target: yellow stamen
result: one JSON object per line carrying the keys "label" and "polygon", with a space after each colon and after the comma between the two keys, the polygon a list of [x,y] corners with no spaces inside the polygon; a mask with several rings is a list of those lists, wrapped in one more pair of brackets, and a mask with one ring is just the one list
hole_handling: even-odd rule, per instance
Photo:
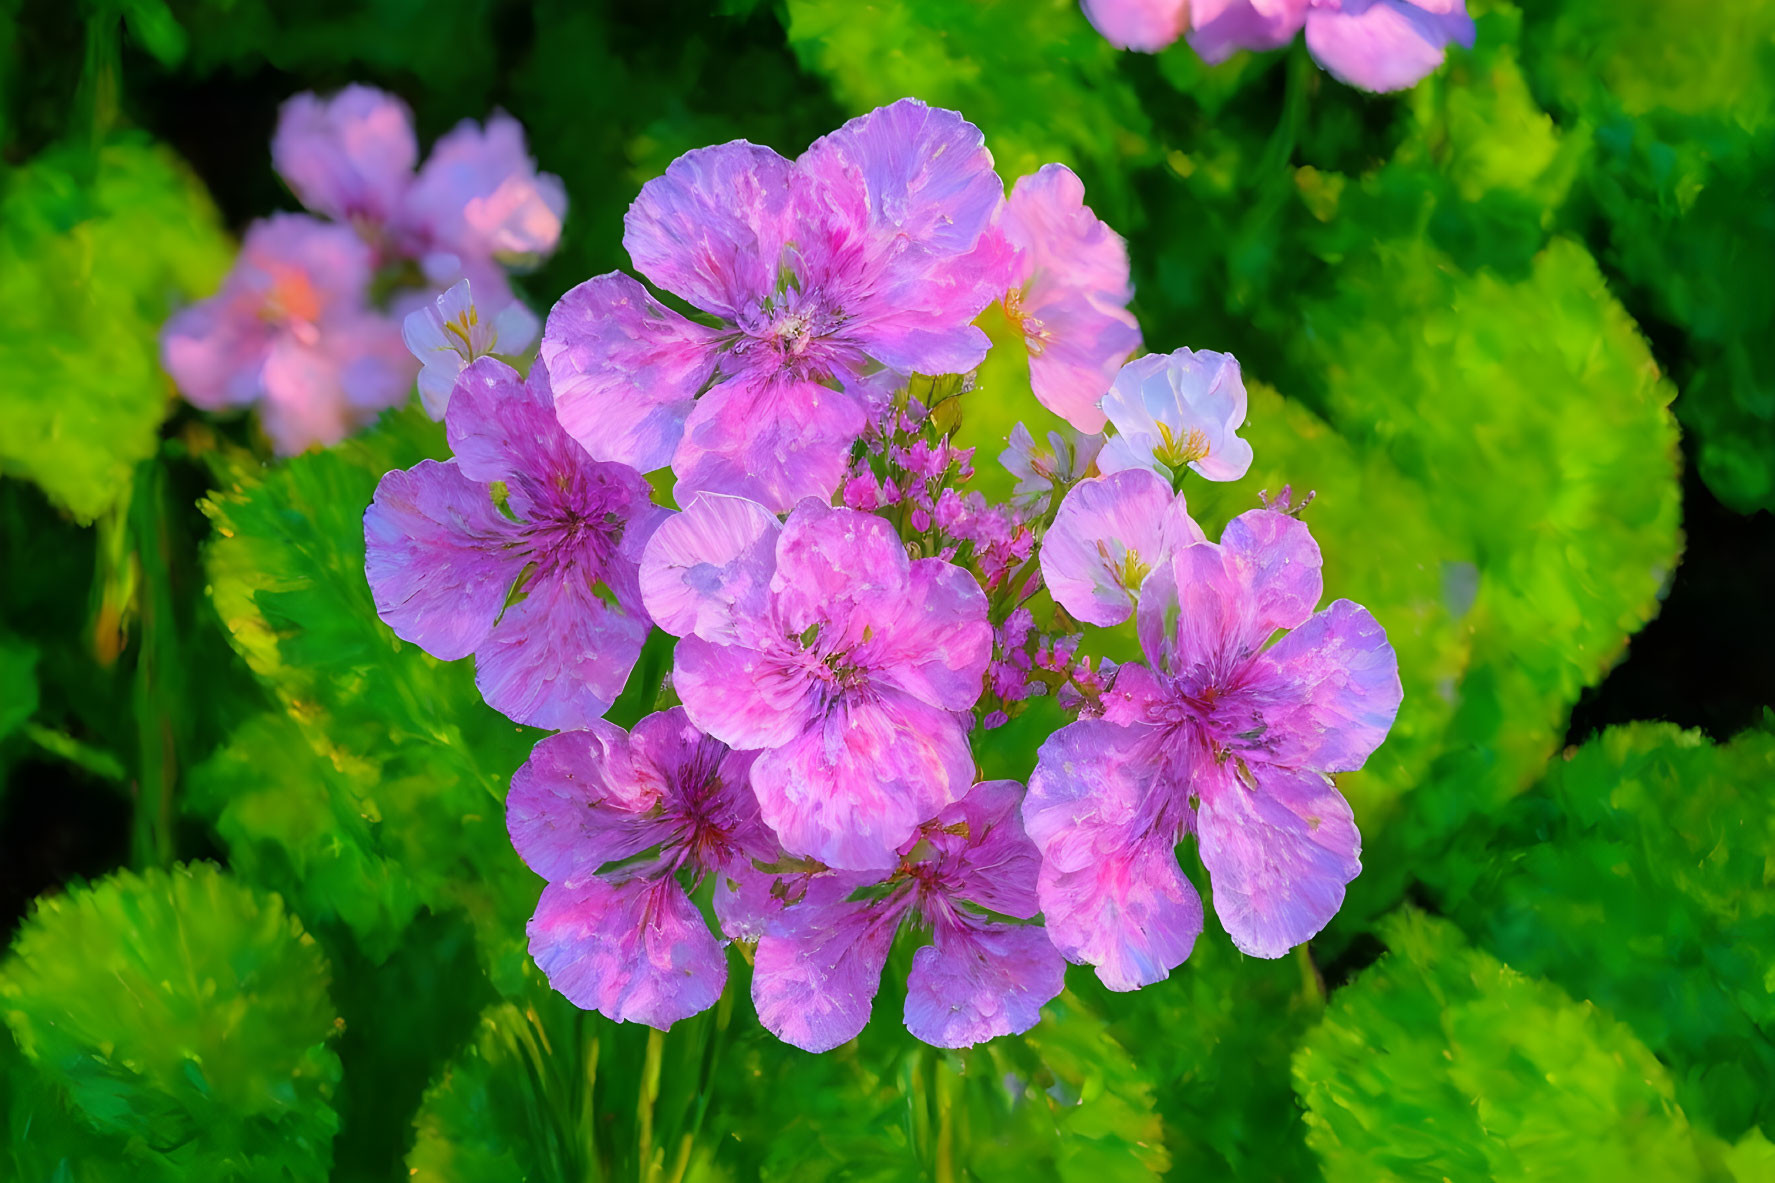
{"label": "yellow stamen", "polygon": [[1186,464],[1206,458],[1211,451],[1205,433],[1199,429],[1191,429],[1181,437],[1175,437],[1169,425],[1161,421],[1157,425],[1162,441],[1161,447],[1155,451],[1155,457],[1169,467],[1176,469]]}

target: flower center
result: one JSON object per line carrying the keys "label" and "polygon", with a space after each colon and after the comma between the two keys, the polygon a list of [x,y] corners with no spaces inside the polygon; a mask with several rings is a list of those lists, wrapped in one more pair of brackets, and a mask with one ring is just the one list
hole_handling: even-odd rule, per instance
{"label": "flower center", "polygon": [[1022,303],[1023,295],[1021,289],[1014,288],[1007,292],[1003,302],[1005,314],[1025,340],[1030,356],[1040,356],[1053,336],[1052,332],[1046,328],[1043,321],[1024,308]]}
{"label": "flower center", "polygon": [[1211,451],[1205,432],[1199,429],[1191,429],[1179,436],[1168,424],[1161,421],[1156,424],[1162,440],[1161,447],[1154,451],[1155,458],[1173,469],[1206,458]]}

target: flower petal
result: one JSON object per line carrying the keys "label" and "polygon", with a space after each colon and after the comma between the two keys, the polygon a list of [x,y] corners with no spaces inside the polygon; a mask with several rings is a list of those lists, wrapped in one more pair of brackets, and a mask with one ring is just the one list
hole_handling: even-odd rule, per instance
{"label": "flower petal", "polygon": [[[911,563],[907,589],[866,612],[874,636],[853,650],[852,659],[878,677],[931,705],[949,710],[967,710],[978,700],[992,652],[992,629],[988,619],[988,603],[978,583],[964,570],[941,559],[921,559]],[[886,525],[879,517],[866,520]],[[859,575],[870,568],[857,567]]]}
{"label": "flower petal", "polygon": [[296,95],[282,105],[271,148],[274,167],[305,207],[345,223],[361,219],[377,225],[391,218],[413,177],[418,150],[410,109],[398,98],[369,86],[351,85],[325,101],[310,92]]}
{"label": "flower petal", "polygon": [[697,394],[713,378],[719,334],[664,307],[633,279],[614,272],[585,281],[564,295],[549,314],[540,350],[541,361],[547,369],[561,425],[596,459],[625,463],[647,472],[670,464]]}
{"label": "flower petal", "polygon": [[1335,77],[1349,85],[1373,92],[1390,92],[1412,87],[1442,65],[1449,42],[1472,45],[1475,25],[1464,10],[1437,15],[1429,2],[1421,5],[1401,0],[1344,0],[1340,9],[1314,7],[1306,16],[1306,43],[1315,60]]}
{"label": "flower petal", "polygon": [[825,715],[788,743],[764,752],[753,767],[753,784],[763,816],[790,853],[814,857],[832,867],[849,870],[890,868],[897,862],[897,850],[924,820],[966,792],[972,783],[973,764],[963,718],[884,687],[871,700],[855,697],[833,704]]}
{"label": "flower petal", "polygon": [[944,878],[953,883],[952,896],[1003,915],[1027,920],[1038,914],[1037,883],[1041,860],[1039,851],[1024,831],[1021,814],[1024,787],[1011,779],[976,783],[965,797],[942,810],[923,830],[942,853]]}
{"label": "flower petal", "polygon": [[1383,628],[1365,608],[1340,598],[1260,655],[1253,671],[1253,694],[1263,732],[1249,757],[1269,764],[1328,772],[1354,771],[1384,741],[1397,715],[1403,693],[1395,653]]}
{"label": "flower petal", "polygon": [[684,434],[671,463],[677,478],[674,495],[681,504],[700,492],[728,493],[757,501],[773,512],[785,512],[806,496],[828,501],[844,474],[851,446],[863,431],[866,417],[852,394],[787,376],[739,378],[714,387],[699,400],[685,421]]}
{"label": "flower petal", "polygon": [[969,1047],[998,1036],[1025,1032],[1040,1022],[1041,1007],[1064,988],[1065,961],[1039,925],[978,924],[936,926],[933,944],[917,950],[909,977],[903,1018],[909,1033],[926,1043],[945,1048]]}
{"label": "flower petal", "polygon": [[801,668],[773,651],[762,651],[736,644],[731,646],[714,643],[694,635],[682,638],[676,648],[672,683],[692,721],[703,730],[735,748],[745,750],[777,747],[795,740],[808,724],[815,701],[814,688]]}
{"label": "flower petal", "polygon": [[1204,61],[1211,65],[1223,62],[1238,50],[1268,51],[1286,45],[1299,32],[1307,14],[1308,0],[1193,0],[1190,13],[1191,32],[1188,39],[1191,46]]}
{"label": "flower petal", "polygon": [[366,574],[380,618],[401,637],[443,660],[454,660],[472,653],[485,639],[526,560],[510,547],[516,527],[497,513],[486,488],[465,478],[453,462],[426,461],[409,470],[390,471],[383,477],[365,514]]}
{"label": "flower petal", "polygon": [[582,1009],[595,1010],[614,1021],[643,1023],[662,1030],[713,1005],[726,985],[726,956],[693,903],[671,878],[612,884],[595,877],[573,888],[554,883],[546,887],[528,928],[531,954],[554,988]]}
{"label": "flower petal", "polygon": [[782,1040],[808,1052],[826,1052],[855,1037],[866,1026],[885,962],[905,906],[898,901],[851,901],[846,898],[855,888],[869,884],[870,877],[822,876],[811,882],[805,900],[785,910],[760,940],[754,957],[752,995],[760,1022]]}
{"label": "flower petal", "polygon": [[1066,494],[1039,551],[1044,584],[1057,602],[1077,619],[1104,627],[1123,623],[1133,614],[1135,599],[1147,574],[1166,560],[1172,550],[1204,539],[1200,529],[1189,516],[1184,498],[1174,495],[1166,482],[1144,469],[1135,469],[1082,481]]}
{"label": "flower petal", "polygon": [[529,867],[550,882],[572,886],[591,878],[602,865],[635,856],[660,840],[659,826],[645,814],[660,798],[658,787],[640,782],[635,773],[626,733],[605,721],[593,719],[584,730],[565,731],[540,740],[513,776],[506,800],[507,826],[514,847]]}
{"label": "flower petal", "polygon": [[403,234],[413,242],[416,253],[445,250],[471,261],[513,256],[530,259],[551,253],[558,242],[567,203],[565,189],[559,177],[539,172],[528,151],[522,126],[507,114],[495,113],[482,125],[465,119],[436,143],[403,202],[400,221]]}
{"label": "flower petal", "polygon": [[1173,43],[1183,34],[1189,22],[1190,0],[1081,0],[1084,13],[1095,29],[1117,48],[1155,54]]}
{"label": "flower petal", "polygon": [[644,551],[640,567],[640,587],[648,611],[660,627],[678,637],[694,635],[718,644],[731,644],[755,638],[765,621],[769,588],[776,562],[775,549],[782,526],[765,507],[744,498],[704,492],[658,527]]}
{"label": "flower petal", "polygon": [[808,500],[794,507],[777,542],[776,566],[771,585],[773,602],[787,631],[798,633],[812,625],[845,629],[856,605],[879,606],[900,601],[907,595],[912,570],[903,545],[890,524],[876,515]]}
{"label": "flower petal", "polygon": [[1183,828],[1176,784],[1159,782],[1159,760],[1147,727],[1123,728],[1089,719],[1064,727],[1043,743],[1023,807],[1025,826],[1043,855],[1038,893],[1049,938],[1068,960],[1095,966],[1100,979],[1110,990],[1127,991],[1160,981],[1188,957],[1203,924],[1200,898],[1181,872],[1173,847]]}
{"label": "flower petal", "polygon": [[1237,947],[1253,956],[1276,958],[1320,932],[1342,905],[1346,884],[1360,872],[1360,838],[1349,805],[1324,775],[1254,764],[1249,767],[1256,785],[1247,785],[1230,762],[1224,766],[1204,765],[1193,786],[1199,797],[1197,828],[1202,861],[1209,874],[1216,913]]}

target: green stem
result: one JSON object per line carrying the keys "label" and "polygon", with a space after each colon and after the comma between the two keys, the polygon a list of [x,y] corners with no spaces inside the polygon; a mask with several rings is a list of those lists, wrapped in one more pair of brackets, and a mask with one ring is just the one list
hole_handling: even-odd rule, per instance
{"label": "green stem", "polygon": [[49,753],[103,779],[121,783],[127,779],[126,770],[120,761],[109,752],[85,743],[63,732],[28,721],[21,728],[21,733],[40,748]]}
{"label": "green stem", "polygon": [[133,693],[137,733],[136,802],[133,855],[136,866],[169,866],[175,858],[174,823],[174,793],[178,771],[177,725],[172,712],[182,700],[177,683],[179,649],[170,566],[171,541],[166,510],[166,471],[153,459],[139,468],[130,521],[140,573],[139,607],[140,623]]}
{"label": "green stem", "polygon": [[1308,944],[1304,943],[1296,948],[1296,958],[1302,973],[1303,984],[1302,988],[1303,996],[1317,1007],[1323,1007],[1326,1001],[1326,995],[1323,980],[1312,958]]}
{"label": "green stem", "polygon": [[1266,145],[1255,174],[1258,185],[1269,185],[1276,175],[1286,169],[1291,161],[1301,128],[1304,124],[1309,92],[1315,68],[1303,44],[1297,43],[1290,49],[1285,66],[1286,73],[1282,114]]}
{"label": "green stem", "polygon": [[664,1039],[664,1033],[657,1029],[650,1029],[646,1048],[640,1092],[637,1101],[638,1127],[638,1177],[642,1183],[651,1183],[657,1173],[653,1162],[654,1110],[658,1099]]}
{"label": "green stem", "polygon": [[87,21],[85,57],[77,103],[79,112],[89,132],[91,145],[95,152],[104,142],[117,120],[120,66],[120,18],[113,12],[95,15]]}

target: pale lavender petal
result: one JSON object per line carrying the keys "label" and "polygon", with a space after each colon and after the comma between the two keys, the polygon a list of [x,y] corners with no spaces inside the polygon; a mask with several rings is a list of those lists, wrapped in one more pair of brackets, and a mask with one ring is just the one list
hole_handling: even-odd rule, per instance
{"label": "pale lavender petal", "polygon": [[813,717],[817,686],[802,666],[776,653],[768,653],[738,645],[719,645],[693,635],[679,640],[674,657],[673,685],[695,725],[729,745],[741,749],[774,748],[797,739]]}
{"label": "pale lavender petal", "polygon": [[615,1022],[637,1022],[661,1029],[709,1008],[720,996],[728,976],[725,955],[694,904],[671,878],[613,884],[594,878],[574,887],[553,883],[545,889],[528,928],[531,954],[554,988],[582,1009],[595,1010]]}
{"label": "pale lavender petal", "polygon": [[1292,40],[1306,19],[1309,0],[1193,0],[1190,9],[1190,45],[1206,63],[1218,64],[1239,50],[1265,51],[1279,48]]}
{"label": "pale lavender petal", "polygon": [[1043,856],[1038,893],[1049,938],[1068,960],[1095,966],[1100,979],[1111,990],[1128,991],[1163,979],[1187,958],[1202,927],[1202,902],[1179,868],[1173,845],[1181,837],[1180,786],[1158,781],[1159,761],[1146,727],[1124,728],[1100,721],[1081,721],[1058,730],[1041,748],[1022,811],[1026,827]]}
{"label": "pale lavender petal", "polygon": [[1181,349],[1167,355],[1149,355],[1124,365],[1102,402],[1102,410],[1117,430],[1099,457],[1100,471],[1107,473],[1142,467],[1166,478],[1184,465],[1210,481],[1232,481],[1244,476],[1253,458],[1250,445],[1236,434],[1247,411],[1247,398],[1238,362],[1229,354]]}
{"label": "pale lavender petal", "polygon": [[903,1015],[908,1032],[924,1042],[943,1048],[969,1047],[1001,1035],[1020,1034],[1039,1023],[1041,1007],[1064,989],[1065,961],[1040,926],[971,923],[937,925],[932,944],[915,952]]}
{"label": "pale lavender petal", "polygon": [[614,606],[606,600],[626,598],[611,592],[605,580],[621,578],[614,570],[598,576],[576,564],[534,575],[476,650],[476,683],[488,704],[519,723],[552,730],[585,727],[602,716],[622,691],[650,628],[646,615]]}
{"label": "pale lavender petal", "polygon": [[469,363],[492,352],[498,339],[494,320],[482,317],[472,298],[469,280],[463,279],[447,289],[434,300],[423,303],[402,319],[402,336],[408,350],[422,365],[417,384],[427,412],[435,420],[441,420],[458,376]]}
{"label": "pale lavender petal", "polygon": [[[903,545],[888,522],[872,514],[810,500],[794,507],[777,542],[775,571],[771,583],[772,598],[786,630],[797,635],[811,626],[845,628],[856,605],[885,606],[897,603],[907,595],[912,570]],[[973,608],[973,601],[958,589],[950,588],[958,604]]]}
{"label": "pale lavender petal", "polygon": [[595,459],[625,463],[647,472],[670,464],[697,395],[713,378],[719,334],[664,307],[633,279],[614,272],[584,282],[564,295],[548,316],[539,358],[547,368],[562,425]]}
{"label": "pale lavender petal", "polygon": [[1018,283],[1006,305],[1021,322],[1028,345],[1032,389],[1038,400],[1081,432],[1101,432],[1107,419],[1097,405],[1140,340],[1138,323],[1126,307],[1133,294],[1126,243],[1085,207],[1083,183],[1064,165],[1051,164],[1017,182],[1001,219],[1002,230],[1018,251]]}
{"label": "pale lavender petal", "polygon": [[699,492],[725,493],[754,499],[774,512],[785,512],[806,496],[828,500],[843,477],[851,446],[862,433],[866,421],[861,406],[851,394],[783,376],[769,379],[743,378],[717,385],[700,399],[685,421],[684,434],[672,462],[677,500],[683,504]]}
{"label": "pale lavender petal", "polygon": [[341,361],[321,340],[308,345],[286,335],[277,339],[266,356],[262,376],[263,387],[259,423],[279,456],[291,456],[316,447],[329,447],[343,439],[361,420],[346,397],[342,384]]}
{"label": "pale lavender petal", "polygon": [[[972,576],[959,567],[939,559],[921,559],[912,563],[906,592],[887,596],[865,613],[873,636],[851,651],[854,662],[930,705],[950,710],[968,710],[979,698],[993,648],[986,596]],[[865,564],[851,567],[860,583],[875,571]],[[887,524],[870,515],[866,522]]]}
{"label": "pale lavender petal", "polygon": [[1338,772],[1357,770],[1385,739],[1397,715],[1403,694],[1395,653],[1383,629],[1366,608],[1340,598],[1260,655],[1249,673],[1250,686],[1242,693],[1252,699],[1261,733],[1252,742],[1249,758],[1286,767]]}
{"label": "pale lavender petal", "polygon": [[248,311],[238,314],[225,294],[182,309],[168,321],[162,333],[161,353],[163,366],[188,402],[210,411],[251,404],[263,394],[263,370],[274,341],[274,331],[266,321]]}
{"label": "pale lavender petal", "polygon": [[383,477],[365,514],[366,573],[379,616],[400,636],[444,660],[456,660],[474,651],[492,627],[509,590],[526,560],[511,548],[515,526],[497,513],[486,488],[463,477],[454,462],[424,461],[410,470],[391,471]]}
{"label": "pale lavender petal", "polygon": [[1189,22],[1190,0],[1082,0],[1082,7],[1088,20],[1109,42],[1119,48],[1155,54],[1176,41],[1184,32]]}
{"label": "pale lavender petal", "polygon": [[[337,369],[339,383],[353,427],[372,421],[381,411],[404,403],[412,392],[418,367],[402,341],[399,322],[374,311],[337,315],[323,325],[317,348],[330,356]],[[270,393],[271,375],[267,374],[267,386]]]}
{"label": "pale lavender petal", "polygon": [[762,753],[753,769],[753,784],[763,816],[789,852],[816,858],[830,866],[848,870],[891,868],[897,861],[896,851],[922,822],[965,793],[972,783],[973,766],[964,717],[931,707],[897,691],[882,689],[870,699],[841,700],[791,742]]}
{"label": "pale lavender petal", "polygon": [[646,815],[661,797],[657,787],[637,781],[626,735],[618,727],[595,719],[582,730],[565,731],[539,741],[524,764],[513,774],[506,801],[508,831],[515,849],[529,867],[550,882],[574,886],[593,876],[603,865],[636,855],[663,839],[658,823]]}
{"label": "pale lavender petal", "polygon": [[1275,959],[1318,933],[1339,910],[1348,884],[1360,871],[1360,838],[1349,806],[1325,775],[1256,765],[1249,767],[1254,784],[1239,776],[1235,760],[1222,766],[1203,765],[1191,787],[1199,794],[1197,829],[1202,860],[1210,876],[1215,911],[1237,947],[1250,955]]}
{"label": "pale lavender petal", "polygon": [[466,119],[437,142],[404,200],[400,218],[403,234],[417,245],[416,252],[446,250],[468,259],[516,258],[532,259],[552,252],[558,242],[566,206],[565,190],[559,178],[537,172],[520,125],[508,115],[496,113],[482,126]]}
{"label": "pale lavender petal", "polygon": [[781,527],[774,515],[754,501],[707,492],[696,497],[682,512],[672,515],[656,530],[641,559],[639,581],[646,608],[659,627],[676,636],[695,636],[723,645],[754,639],[767,624],[768,591],[776,562],[775,548]]}
{"label": "pale lavender petal", "polygon": [[1442,65],[1449,42],[1472,45],[1475,25],[1463,9],[1438,16],[1428,3],[1420,5],[1401,0],[1342,0],[1341,8],[1315,7],[1306,16],[1306,44],[1317,62],[1340,81],[1368,91],[1387,92],[1410,88]]}
{"label": "pale lavender petal", "polygon": [[755,302],[776,293],[785,245],[795,237],[791,163],[768,148],[740,140],[688,152],[674,160],[662,175],[646,183],[625,217],[624,244],[636,268],[651,282],[702,309],[734,321]]}
{"label": "pale lavender petal", "polygon": [[867,876],[823,876],[812,881],[805,900],[785,910],[758,943],[753,966],[752,996],[760,1022],[782,1040],[808,1052],[826,1052],[854,1038],[866,1025],[885,961],[905,907],[903,901],[847,901],[850,892],[871,882]]}
{"label": "pale lavender petal", "polygon": [[371,87],[352,84],[325,101],[310,92],[294,96],[283,104],[271,146],[274,167],[307,208],[344,222],[361,219],[377,225],[389,221],[411,182],[418,152],[410,111],[398,98]]}
{"label": "pale lavender petal", "polygon": [[1181,496],[1174,496],[1167,482],[1144,469],[1134,469],[1080,482],[1065,496],[1038,553],[1045,585],[1056,602],[1081,621],[1106,627],[1122,623],[1133,614],[1135,600],[1147,575],[1164,561],[1174,546],[1203,540]]}

